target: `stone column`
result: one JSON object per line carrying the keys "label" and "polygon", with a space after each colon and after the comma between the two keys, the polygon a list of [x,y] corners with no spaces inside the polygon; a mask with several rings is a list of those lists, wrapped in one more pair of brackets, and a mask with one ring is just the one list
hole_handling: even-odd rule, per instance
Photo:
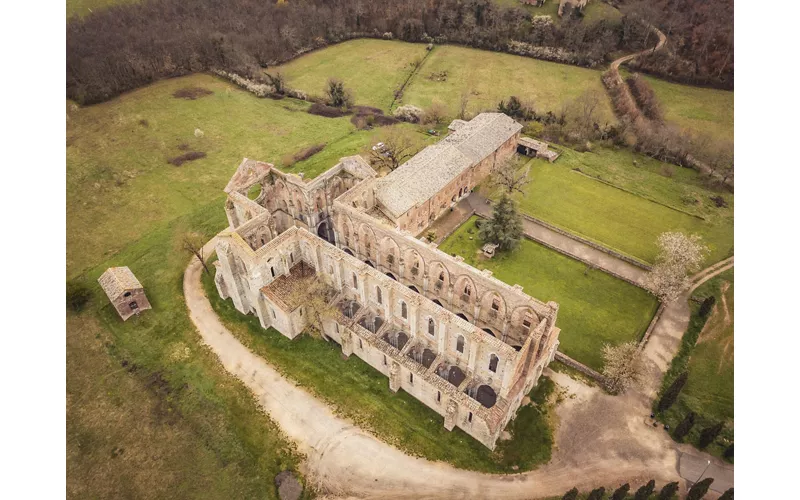
{"label": "stone column", "polygon": [[474,373],[478,355],[478,351],[480,347],[480,343],[476,341],[471,341],[469,346],[468,365],[468,369],[470,373]]}
{"label": "stone column", "polygon": [[389,384],[390,390],[396,392],[400,389],[401,383],[400,376],[401,378],[401,371],[399,363],[396,361],[392,360],[391,369],[390,367]]}
{"label": "stone column", "polygon": [[447,318],[447,314],[440,314],[437,318],[439,323],[438,338],[438,352],[441,354],[445,353],[447,348],[448,325]]}
{"label": "stone column", "polygon": [[351,331],[347,328],[341,325],[339,326],[341,333],[340,332],[341,340],[342,352],[347,358],[351,355],[353,351],[353,335]]}
{"label": "stone column", "polygon": [[446,430],[451,431],[454,427],[457,420],[458,414],[458,406],[456,402],[452,400],[449,400],[445,411],[444,426]]}

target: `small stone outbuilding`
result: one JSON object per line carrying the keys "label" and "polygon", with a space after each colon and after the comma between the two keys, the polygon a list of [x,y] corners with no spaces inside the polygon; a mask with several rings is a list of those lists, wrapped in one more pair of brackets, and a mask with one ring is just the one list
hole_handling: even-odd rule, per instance
{"label": "small stone outbuilding", "polygon": [[133,315],[152,308],[145,294],[141,284],[128,267],[113,267],[104,272],[98,280],[101,287],[104,291],[122,319],[124,321]]}

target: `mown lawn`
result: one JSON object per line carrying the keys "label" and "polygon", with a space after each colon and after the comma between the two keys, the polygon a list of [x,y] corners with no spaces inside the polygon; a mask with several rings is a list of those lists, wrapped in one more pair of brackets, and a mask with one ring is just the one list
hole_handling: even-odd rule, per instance
{"label": "mown lawn", "polygon": [[283,73],[290,87],[305,91],[310,95],[323,96],[326,84],[329,78],[337,78],[343,81],[346,87],[351,90],[356,104],[374,106],[387,111],[394,98],[394,91],[399,88],[409,75],[417,62],[427,54],[426,45],[374,39],[358,39],[330,46],[310,53],[293,60],[284,65],[268,70],[271,73],[279,71]]}
{"label": "mown lawn", "polygon": [[509,284],[521,284],[526,293],[539,300],[546,302],[552,300],[560,304],[557,324],[561,329],[559,350],[598,371],[603,367],[602,348],[605,343],[618,344],[626,341],[639,339],[651,321],[658,304],[656,298],[641,289],[597,270],[587,271],[585,264],[524,238],[518,248],[509,254],[501,254],[488,261],[479,254],[481,244],[475,224],[477,217],[473,217],[459,228],[438,247],[445,252],[462,256],[466,262],[478,268],[491,270],[495,277]]}
{"label": "mown lawn", "polygon": [[[150,227],[137,241],[127,245],[113,258],[90,269],[81,280],[93,291],[93,297],[82,314],[68,313],[66,334],[67,352],[67,488],[69,498],[278,498],[273,479],[283,469],[298,469],[300,458],[277,426],[261,411],[248,388],[226,373],[213,353],[199,343],[199,338],[188,317],[182,291],[182,274],[190,255],[177,249],[184,228],[191,228],[209,237],[225,225],[221,196],[195,208],[191,215]],[[106,268],[113,265],[129,265],[144,286],[153,309],[122,323],[95,281]]]}
{"label": "mown lawn", "polygon": [[[658,251],[656,242],[659,235],[667,231],[678,231],[700,234],[711,250],[707,263],[717,262],[733,253],[733,195],[727,192],[716,192],[705,188],[695,171],[667,165],[629,151],[601,148],[593,152],[581,153],[559,146],[562,156],[552,164],[542,160],[531,160],[530,181],[524,195],[518,194],[516,198],[522,211],[572,232],[586,237],[646,262],[653,262]],[[710,198],[721,195],[728,207],[718,208]],[[494,195],[491,189],[483,187],[484,193]],[[661,174],[666,168],[672,177]],[[602,183],[597,178],[614,185]]]}
{"label": "mown lawn", "polygon": [[[688,379],[676,402],[659,418],[674,429],[691,410],[697,415],[693,428],[684,440],[696,446],[702,430],[721,422],[726,424],[720,436],[705,450],[720,457],[734,438],[734,333],[733,270],[731,269],[708,281],[694,292],[693,296],[701,300],[711,295],[716,296],[716,306],[706,318],[699,317],[699,304],[690,301],[692,314],[689,326],[682,339],[681,347],[672,362],[662,384],[662,392],[684,371],[688,372]],[[727,321],[722,299],[723,289],[728,313]],[[658,400],[653,401],[655,409]]]}
{"label": "mown lawn", "polygon": [[372,432],[383,440],[413,455],[436,461],[445,461],[459,468],[489,472],[512,472],[515,465],[523,472],[550,460],[552,441],[552,430],[545,401],[552,390],[552,382],[545,378],[531,393],[531,398],[542,406],[521,408],[517,421],[509,425],[509,431],[517,438],[500,444],[495,454],[458,428],[448,431],[443,427],[443,418],[402,390],[394,394],[389,388],[387,378],[356,356],[343,360],[339,345],[303,335],[291,341],[273,329],[263,330],[254,314],[245,316],[235,309],[231,301],[219,298],[212,276],[203,274],[203,287],[214,309],[226,325],[237,338],[281,372],[337,409],[337,413],[353,421],[360,427]]}
{"label": "mown lawn", "polygon": [[[461,94],[470,91],[468,110],[471,114],[487,110],[496,110],[499,101],[513,95],[532,103],[536,110],[559,112],[564,105],[590,89],[598,92],[601,99],[600,113],[604,121],[611,122],[615,120],[607,95],[601,83],[599,71],[512,55],[455,46],[444,45],[436,47],[407,87],[402,100],[402,104],[412,104],[425,108],[435,100],[442,102],[448,108],[450,116],[457,116]],[[437,75],[447,74],[443,81],[439,81]]]}
{"label": "mown lawn", "polygon": [[66,9],[67,19],[73,16],[82,17],[114,5],[137,2],[142,0],[66,0]]}

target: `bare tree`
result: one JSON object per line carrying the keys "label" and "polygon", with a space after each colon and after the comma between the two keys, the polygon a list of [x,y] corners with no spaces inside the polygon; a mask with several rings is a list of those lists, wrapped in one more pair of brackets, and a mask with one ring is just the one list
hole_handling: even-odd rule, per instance
{"label": "bare tree", "polygon": [[406,130],[392,126],[386,133],[382,139],[383,147],[374,149],[370,153],[370,162],[373,166],[382,167],[392,171],[394,170],[415,154],[417,148],[415,142],[411,136]]}
{"label": "bare tree", "polygon": [[331,302],[335,295],[335,290],[323,280],[317,278],[314,269],[301,260],[298,266],[302,267],[299,271],[304,278],[288,295],[286,303],[300,304],[303,310],[307,326],[306,332],[313,337],[320,338],[325,320],[334,317],[336,313],[336,307]]}
{"label": "bare tree", "polygon": [[203,253],[203,237],[199,233],[193,232],[189,232],[184,234],[181,240],[181,245],[184,250],[194,255],[202,265],[206,273],[210,275],[210,271],[205,261]]}
{"label": "bare tree", "polygon": [[274,74],[266,73],[265,72],[265,76],[270,83],[274,88],[276,93],[280,95],[285,94],[286,90],[285,79],[284,75],[279,71]]}
{"label": "bare tree", "polygon": [[629,388],[638,385],[641,381],[644,374],[644,366],[636,343],[632,341],[615,346],[607,344],[603,347],[604,366],[603,371],[609,391],[613,393],[618,394],[625,392]]}
{"label": "bare tree", "polygon": [[432,123],[438,125],[444,122],[447,115],[447,108],[439,101],[433,101],[432,103],[425,111],[424,119],[425,123]]}
{"label": "bare tree", "polygon": [[708,247],[702,243],[701,237],[697,235],[688,236],[678,232],[667,232],[661,234],[658,239],[658,244],[660,251],[656,259],[656,264],[646,278],[645,286],[663,302],[670,302],[676,299],[691,283],[689,275],[699,270],[702,263],[709,251]]}
{"label": "bare tree", "polygon": [[471,91],[468,89],[463,91],[460,97],[459,104],[459,111],[458,118],[462,120],[467,120],[467,112],[469,101]]}
{"label": "bare tree", "polygon": [[524,188],[530,181],[528,177],[530,167],[529,163],[522,168],[519,165],[514,159],[509,159],[500,165],[495,171],[491,181],[494,186],[500,187],[509,195],[518,192],[524,194]]}

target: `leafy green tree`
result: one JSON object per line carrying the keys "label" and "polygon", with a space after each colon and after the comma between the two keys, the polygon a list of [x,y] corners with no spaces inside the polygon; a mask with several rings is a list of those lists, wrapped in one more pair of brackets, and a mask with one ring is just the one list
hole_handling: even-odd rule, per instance
{"label": "leafy green tree", "polygon": [[719,498],[718,500],[733,500],[734,498],[734,488],[730,488],[724,492]]}
{"label": "leafy green tree", "polygon": [[655,480],[650,480],[647,484],[638,489],[634,497],[634,500],[647,500],[653,493],[655,489]]}
{"label": "leafy green tree", "polygon": [[679,482],[672,482],[665,485],[661,490],[658,497],[658,500],[670,500],[678,493],[679,489]]}
{"label": "leafy green tree", "polygon": [[712,426],[704,429],[703,430],[699,438],[698,445],[700,449],[704,449],[712,443],[716,438],[722,430],[724,426],[724,422],[720,422]]}
{"label": "leafy green tree", "polygon": [[344,87],[344,83],[340,80],[333,78],[328,80],[326,88],[326,94],[328,98],[328,105],[339,108],[347,107],[351,104],[352,98],[351,93]]}
{"label": "leafy green tree", "polygon": [[577,488],[574,487],[566,493],[562,498],[562,500],[576,500],[579,492]]}
{"label": "leafy green tree", "polygon": [[709,489],[711,484],[713,483],[714,479],[709,477],[698,482],[693,485],[689,491],[687,495],[686,500],[701,500],[705,495]]}
{"label": "leafy green tree", "polygon": [[629,483],[625,483],[614,491],[612,495],[611,500],[624,500],[628,493],[630,489]]}
{"label": "leafy green tree", "polygon": [[604,497],[605,493],[605,488],[603,487],[599,487],[590,492],[589,497],[588,495],[587,500],[600,500]]}
{"label": "leafy green tree", "polygon": [[688,372],[684,371],[676,378],[663,394],[658,404],[658,411],[663,412],[669,409],[673,405],[686,382],[688,378]]}
{"label": "leafy green tree", "polygon": [[694,425],[695,417],[695,413],[690,411],[676,428],[673,434],[674,440],[681,441],[686,436]]}
{"label": "leafy green tree", "polygon": [[513,201],[505,195],[493,206],[492,218],[481,225],[479,231],[479,236],[484,242],[498,244],[500,250],[512,250],[518,245],[523,233],[522,222],[515,205]]}

